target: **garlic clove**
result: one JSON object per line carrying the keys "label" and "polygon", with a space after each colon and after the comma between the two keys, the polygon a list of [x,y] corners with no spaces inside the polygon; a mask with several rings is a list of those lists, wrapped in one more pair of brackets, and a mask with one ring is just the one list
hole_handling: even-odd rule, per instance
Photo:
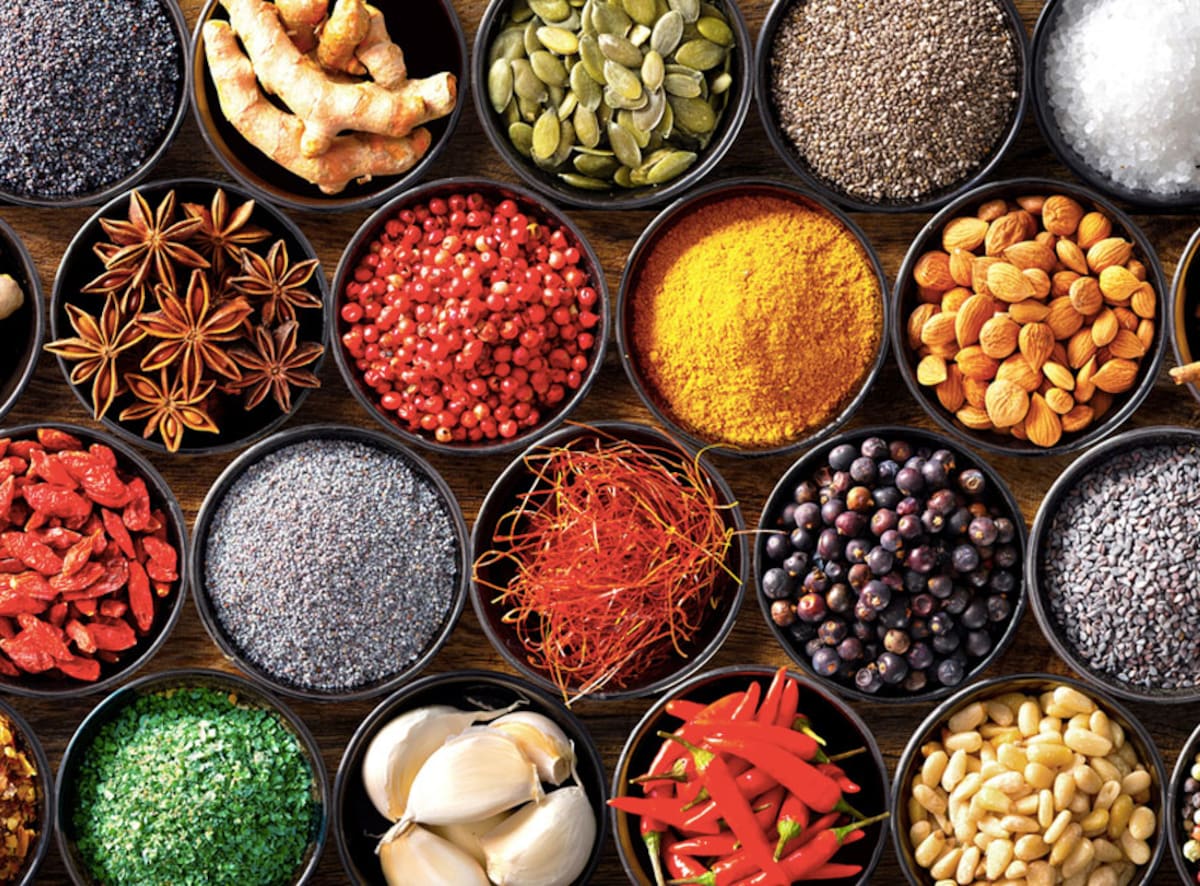
{"label": "garlic clove", "polygon": [[485,854],[488,879],[498,886],[567,886],[582,873],[591,855],[597,832],[596,817],[584,790],[576,785],[551,792],[539,803],[528,803],[480,839]]}
{"label": "garlic clove", "polygon": [[468,853],[449,841],[417,825],[410,825],[394,836],[386,835],[376,850],[388,886],[412,886],[417,883],[426,886],[491,886],[480,864]]}
{"label": "garlic clove", "polygon": [[541,714],[529,711],[519,711],[502,716],[492,722],[490,728],[502,731],[516,741],[526,755],[535,765],[542,781],[555,785],[561,785],[570,775],[577,763],[573,744],[556,722]]}
{"label": "garlic clove", "polygon": [[445,825],[430,825],[427,829],[453,843],[476,859],[481,865],[485,865],[485,857],[481,844],[481,837],[497,826],[508,817],[508,813],[504,812],[478,821],[456,823]]}

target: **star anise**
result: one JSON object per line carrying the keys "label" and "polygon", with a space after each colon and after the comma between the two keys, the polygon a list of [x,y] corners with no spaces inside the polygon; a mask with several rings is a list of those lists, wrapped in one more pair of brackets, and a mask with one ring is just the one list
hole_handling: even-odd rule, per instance
{"label": "star anise", "polygon": [[208,369],[234,380],[242,377],[239,368],[222,344],[242,338],[241,323],[252,311],[250,304],[241,297],[215,305],[212,300],[207,276],[202,270],[194,270],[191,276],[186,293],[182,298],[162,285],[155,289],[160,311],[140,314],[136,323],[151,337],[163,339],[142,358],[141,369],[148,371],[164,368],[179,361],[181,378],[186,388],[199,384]]}
{"label": "star anise", "polygon": [[75,363],[71,370],[70,381],[77,386],[93,378],[91,393],[95,420],[101,419],[109,409],[120,387],[120,382],[116,369],[116,361],[119,355],[142,340],[146,334],[144,330],[123,317],[114,294],[109,292],[99,319],[68,303],[64,306],[76,336],[59,339],[46,345],[47,350]]}
{"label": "star anise", "polygon": [[200,218],[202,223],[196,230],[193,237],[200,252],[210,261],[215,279],[222,277],[227,260],[236,266],[241,264],[241,253],[244,246],[264,241],[271,235],[267,229],[248,223],[255,209],[255,200],[245,201],[229,214],[227,197],[223,189],[217,189],[209,207],[192,203],[183,203],[183,210],[188,216]]}
{"label": "star anise", "polygon": [[278,240],[264,257],[248,249],[242,251],[242,275],[234,278],[230,281],[236,290],[259,303],[263,323],[270,327],[277,321],[296,320],[296,308],[321,308],[320,298],[305,288],[319,265],[315,258],[290,265],[286,244],[283,240]]}
{"label": "star anise", "polygon": [[[130,286],[162,284],[174,290],[176,283],[175,264],[190,268],[208,268],[210,262],[184,242],[202,225],[202,219],[193,216],[175,220],[175,192],[171,190],[153,212],[137,189],[131,193],[128,220],[99,219],[103,230],[119,248],[105,263],[109,271],[128,265],[135,269],[129,281]],[[150,278],[152,268],[156,277]]]}
{"label": "star anise", "polygon": [[130,264],[122,265],[109,270],[107,266],[108,262],[121,248],[114,244],[98,243],[93,245],[93,252],[105,263],[106,267],[102,274],[90,281],[81,288],[82,293],[103,295],[113,293],[119,295],[119,306],[123,315],[128,316],[136,315],[143,308],[145,297],[145,282],[135,286],[130,285],[139,268]]}
{"label": "star anise", "polygon": [[147,376],[127,372],[123,377],[131,392],[138,402],[119,413],[120,421],[149,419],[142,435],[147,440],[156,432],[160,435],[168,451],[173,453],[179,450],[185,430],[191,430],[210,433],[219,433],[219,428],[201,405],[214,388],[213,381],[198,385],[185,385],[181,374],[173,380],[169,379],[167,369],[160,370],[160,380],[157,384]]}
{"label": "star anise", "polygon": [[254,409],[270,393],[283,413],[291,413],[291,391],[292,387],[319,388],[320,382],[316,375],[302,368],[317,360],[325,350],[320,344],[309,342],[297,344],[298,322],[289,321],[271,330],[262,326],[256,327],[254,333],[254,351],[239,349],[231,351],[231,355],[245,370],[241,380],[233,385],[233,389],[246,392],[245,410]]}

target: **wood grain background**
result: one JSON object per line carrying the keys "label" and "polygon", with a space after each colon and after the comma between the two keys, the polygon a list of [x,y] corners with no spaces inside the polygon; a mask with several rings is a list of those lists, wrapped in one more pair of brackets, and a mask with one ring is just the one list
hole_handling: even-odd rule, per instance
{"label": "wood grain background", "polygon": [[[92,209],[50,210],[3,206],[0,213],[27,242],[48,292],[68,241]],[[615,296],[619,275],[633,242],[655,214],[651,211],[593,212],[573,212],[599,253]],[[465,110],[450,145],[431,172],[430,178],[469,174],[518,181],[484,139],[473,105]],[[5,424],[53,419],[91,425],[90,417],[70,394],[54,360],[44,353],[33,382]],[[340,704],[293,703],[316,735],[332,777],[351,732],[375,704],[368,702]],[[168,643],[141,674],[184,665],[233,670],[209,639],[190,602]],[[751,591],[735,629],[711,666],[756,662],[780,666],[788,661],[771,637]],[[794,180],[767,142],[757,111],[752,110],[738,140],[711,178],[752,175]],[[38,732],[55,768],[74,729],[100,697],[88,697],[72,702],[13,701]],[[576,415],[581,421],[615,417],[650,422],[610,348],[599,381]],[[208,487],[233,457],[174,458],[151,454],[150,458],[174,488],[190,523]],[[717,458],[716,463],[738,495],[749,524],[755,526],[762,503],[790,460],[773,458],[750,461]],[[288,426],[328,420],[373,428],[374,422],[349,395],[331,358],[324,364],[323,388],[312,395]],[[932,427],[899,379],[892,357],[854,424],[903,423]],[[584,703],[577,708],[598,743],[607,766],[614,766],[626,735],[652,700],[623,703]],[[429,674],[467,667],[510,670],[486,641],[469,606],[449,642],[431,664]],[[469,523],[506,458],[472,459],[431,456],[456,493]],[[991,459],[1016,492],[1027,521],[1031,522],[1043,494],[1071,457],[1044,459]],[[863,214],[855,216],[878,250],[888,278],[893,280],[906,249],[928,216]],[[332,215],[293,213],[293,217],[315,245],[330,280],[346,242],[368,212]],[[206,149],[191,115],[152,179],[191,175],[228,178]],[[923,706],[882,707],[858,703],[857,708],[875,732],[892,768],[914,728],[929,710]],[[1165,707],[1133,705],[1154,736],[1170,768],[1200,714],[1200,704]],[[1070,177],[1045,146],[1030,112],[1019,140],[995,175],[999,178],[1036,174],[1063,179]],[[1030,611],[1015,643],[995,666],[994,674],[1033,671],[1068,673],[1041,635]],[[1129,425],[1197,425],[1200,409],[1186,392],[1171,385],[1164,370],[1157,387]],[[1197,221],[1193,216],[1135,213],[1170,275]],[[331,838],[314,883],[335,884],[347,881]],[[486,0],[454,0],[469,42],[473,40]],[[593,882],[606,886],[626,881],[611,843]],[[66,876],[56,848],[52,847],[39,879],[47,884],[65,882]],[[767,0],[741,0],[752,34],[756,36],[768,6]],[[873,881],[882,884],[902,882],[890,845]],[[1042,6],[1040,0],[1016,0],[1029,30]],[[190,28],[195,26],[202,0],[180,0]],[[1177,877],[1167,859],[1154,882],[1171,883]]]}

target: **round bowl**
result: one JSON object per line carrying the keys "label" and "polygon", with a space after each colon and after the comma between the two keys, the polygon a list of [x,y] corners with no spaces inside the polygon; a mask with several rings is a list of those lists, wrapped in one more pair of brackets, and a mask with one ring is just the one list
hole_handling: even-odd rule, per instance
{"label": "round bowl", "polygon": [[1150,860],[1131,881],[1131,886],[1144,886],[1151,883],[1166,847],[1163,819],[1165,789],[1167,777],[1162,757],[1149,732],[1130,711],[1117,701],[1087,685],[1069,677],[1045,674],[1028,673],[991,678],[969,686],[937,707],[916,730],[906,746],[895,771],[891,799],[893,841],[900,866],[910,886],[932,886],[934,879],[916,863],[909,836],[912,819],[909,809],[911,792],[907,787],[918,772],[923,760],[921,749],[926,743],[941,739],[944,726],[951,715],[974,701],[997,696],[1010,692],[1039,694],[1061,685],[1083,692],[1115,723],[1119,724],[1152,778],[1150,807],[1156,812],[1156,832]]}
{"label": "round bowl", "polygon": [[[878,693],[863,692],[853,682],[827,677],[817,672],[799,640],[792,637],[787,629],[776,624],[771,615],[771,601],[763,591],[762,578],[770,562],[766,553],[766,542],[770,532],[784,527],[782,516],[785,506],[794,501],[793,490],[823,466],[833,449],[842,444],[859,445],[868,438],[879,437],[889,442],[898,438],[908,439],[915,447],[946,448],[954,452],[958,470],[979,469],[985,474],[992,502],[1010,515],[1016,530],[1015,544],[1024,552],[1026,545],[1025,522],[1016,499],[1001,475],[991,466],[941,434],[912,427],[885,426],[855,429],[839,435],[810,450],[789,468],[776,485],[764,505],[754,544],[754,572],[758,599],[767,625],[786,654],[800,667],[807,677],[847,697],[876,704],[925,703],[952,695],[964,685],[980,676],[1000,658],[1015,638],[1026,606],[1027,595],[1020,584],[1012,594],[1015,598],[1007,621],[990,629],[995,643],[987,654],[977,659],[957,686],[940,685],[915,693],[905,691],[901,686],[884,685]],[[1018,579],[1024,574],[1018,569]]]}
{"label": "round bowl", "polygon": [[[422,671],[445,643],[457,622],[465,604],[470,561],[467,527],[454,494],[439,473],[418,455],[382,433],[350,426],[332,425],[308,425],[278,433],[249,448],[228,465],[207,493],[195,520],[191,564],[193,589],[197,608],[206,630],[225,656],[259,685],[285,696],[314,701],[346,701],[368,698],[395,690]],[[347,442],[363,444],[406,461],[443,503],[453,525],[458,575],[453,579],[453,597],[440,625],[427,646],[409,665],[389,676],[356,688],[338,691],[313,689],[286,682],[250,660],[224,626],[206,587],[208,545],[213,522],[227,493],[249,469],[269,455],[282,449],[318,440]]]}
{"label": "round bowl", "polygon": [[[1167,333],[1162,324],[1166,294],[1166,278],[1150,241],[1129,216],[1109,200],[1078,184],[1032,177],[987,183],[960,197],[939,211],[916,236],[901,266],[892,294],[891,339],[900,373],[914,398],[939,426],[958,441],[991,454],[1019,456],[1050,456],[1076,452],[1101,440],[1127,421],[1153,389],[1165,353]],[[1102,211],[1112,222],[1114,235],[1120,234],[1133,243],[1135,256],[1145,265],[1147,281],[1154,287],[1157,298],[1154,339],[1141,361],[1135,387],[1114,397],[1112,406],[1103,417],[1080,432],[1064,435],[1056,445],[1043,448],[1012,436],[969,429],[940,404],[934,389],[921,386],[916,378],[916,356],[907,342],[907,321],[918,300],[918,288],[912,276],[918,259],[928,250],[941,248],[942,230],[946,222],[961,215],[973,216],[980,205],[994,199],[1011,199],[1030,194],[1063,194],[1076,200],[1088,211]]]}
{"label": "round bowl", "polygon": [[1142,189],[1133,188],[1117,182],[1106,173],[1091,166],[1066,139],[1050,106],[1045,66],[1044,62],[1051,36],[1057,28],[1063,7],[1061,0],[1047,0],[1040,13],[1033,31],[1030,50],[1029,73],[1032,89],[1032,103],[1039,129],[1056,156],[1075,176],[1109,197],[1151,209],[1193,209],[1200,205],[1200,189],[1170,194],[1161,194]]}
{"label": "round bowl", "polygon": [[[1200,269],[1194,262],[1200,243],[1200,228],[1189,239],[1178,261],[1171,286],[1171,344],[1177,366],[1182,367],[1194,362],[1200,350],[1200,283],[1195,273]],[[1195,381],[1187,381],[1185,385],[1193,397],[1200,401],[1200,389]],[[1170,370],[1173,376],[1176,370]]]}
{"label": "round bowl", "polygon": [[[166,525],[167,537],[177,553],[177,580],[168,583],[166,596],[157,596],[153,621],[150,630],[138,638],[136,644],[123,652],[115,663],[101,662],[100,679],[90,682],[68,677],[60,672],[55,677],[50,671],[36,674],[23,673],[17,677],[0,674],[0,688],[15,695],[43,698],[74,698],[110,689],[145,665],[165,643],[175,626],[183,609],[189,577],[187,525],[181,508],[169,485],[149,461],[131,447],[103,432],[63,423],[44,423],[17,426],[0,430],[0,436],[16,440],[33,438],[38,431],[54,431],[71,435],[87,447],[106,446],[116,455],[118,471],[143,480],[148,490],[151,510],[161,512]],[[52,602],[62,602],[61,595]]]}
{"label": "round bowl", "polygon": [[[800,688],[800,712],[810,718],[813,730],[826,740],[826,751],[833,753],[864,747],[868,750],[844,761],[845,773],[863,789],[851,797],[852,804],[869,817],[885,810],[891,805],[887,768],[872,731],[854,709],[818,683],[788,671]],[[659,699],[633,729],[624,745],[613,776],[612,796],[629,795],[630,779],[647,772],[662,742],[656,733],[677,729],[680,721],[665,710],[670,701],[682,699],[706,705],[732,692],[744,691],[756,680],[765,692],[776,671],[766,666],[723,667],[696,675]],[[650,886],[654,881],[646,846],[640,836],[636,817],[612,808],[612,827],[621,863],[631,883]],[[866,838],[838,852],[835,861],[861,865],[863,869],[859,877],[847,877],[826,881],[844,886],[867,886],[887,844],[888,821],[868,829]]]}
{"label": "round bowl", "polygon": [[218,0],[209,0],[199,16],[193,38],[189,89],[195,118],[206,145],[228,173],[259,199],[299,211],[338,212],[367,209],[403,193],[424,177],[448,145],[466,101],[467,67],[467,47],[462,25],[450,0],[436,0],[400,7],[393,4],[380,4],[390,36],[401,45],[410,78],[423,78],[448,70],[456,77],[458,94],[451,114],[425,125],[432,137],[431,147],[415,165],[402,175],[378,176],[362,182],[350,182],[341,193],[328,194],[274,162],[246,140],[222,113],[205,54],[202,29],[209,19],[227,20],[229,16]]}
{"label": "round bowl", "polygon": [[693,167],[664,185],[628,189],[616,187],[606,191],[582,189],[565,183],[557,175],[542,170],[515,149],[507,136],[507,125],[491,107],[487,85],[489,48],[503,28],[505,16],[513,4],[513,0],[491,0],[484,13],[475,39],[471,73],[476,110],[488,140],[508,165],[526,184],[552,199],[568,206],[593,209],[637,209],[663,203],[690,190],[713,170],[735,141],[747,114],[752,94],[751,75],[752,39],[736,0],[719,0],[718,4],[726,14],[735,41],[730,70],[732,80],[726,105],[709,144],[700,154]]}
{"label": "round bowl", "polygon": [[[114,198],[94,213],[73,237],[58,267],[51,294],[49,311],[51,340],[76,335],[64,306],[71,304],[98,315],[105,303],[103,295],[83,293],[82,288],[105,272],[103,261],[93,250],[94,244],[108,240],[101,226],[101,219],[126,219],[133,191]],[[269,434],[302,406],[309,389],[293,386],[290,412],[283,412],[269,395],[252,412],[243,410],[240,396],[219,398],[216,405],[229,407],[220,418],[221,433],[215,434],[184,429],[179,453],[186,455],[229,453]],[[254,196],[237,185],[205,179],[189,178],[154,182],[136,189],[153,211],[172,190],[176,196],[175,219],[183,218],[182,202],[191,202],[208,208],[218,188],[226,192],[228,213]],[[271,236],[253,249],[282,239],[292,265],[318,256],[300,228],[269,203],[257,200],[248,224],[268,229]],[[144,437],[145,420],[119,421],[119,411],[135,402],[126,394],[119,395],[100,422],[111,432],[127,442],[164,455],[169,453],[160,436]],[[305,288],[321,302],[322,309],[298,311],[300,341],[327,344],[327,327],[323,312],[327,297],[325,275],[319,263]],[[78,386],[70,381],[71,365],[58,355],[59,366],[70,387],[88,415],[93,415],[91,377]],[[324,354],[304,369],[319,373]],[[147,294],[143,311],[155,309],[154,295]],[[136,363],[132,361],[122,367],[124,372],[140,372]],[[187,288],[180,272],[180,289]]]}
{"label": "round bowl", "polygon": [[915,200],[870,202],[851,196],[816,174],[809,164],[798,155],[783,132],[772,96],[771,57],[776,34],[788,11],[797,0],[775,0],[770,7],[758,37],[755,60],[754,89],[760,117],[770,143],[792,172],[810,189],[819,195],[850,210],[887,213],[918,212],[931,210],[957,198],[988,178],[1015,143],[1020,132],[1029,100],[1028,53],[1025,29],[1021,15],[1012,0],[997,0],[1008,22],[1013,38],[1019,72],[1018,95],[1010,122],[992,151],[976,170],[957,183]]}
{"label": "round bowl", "polygon": [[0,274],[9,274],[20,287],[24,295],[23,303],[14,314],[0,321],[0,331],[7,341],[14,341],[18,346],[0,352],[0,421],[13,408],[30,382],[35,372],[45,332],[43,304],[44,297],[40,277],[31,255],[18,234],[8,223],[0,219]]}
{"label": "round bowl", "polygon": [[[616,333],[620,359],[626,374],[639,397],[658,422],[670,430],[672,435],[700,449],[718,445],[722,454],[752,457],[798,453],[825,440],[850,418],[865,400],[885,361],[890,308],[887,293],[887,281],[877,254],[864,233],[849,217],[823,198],[782,182],[748,178],[714,182],[677,201],[662,211],[641,234],[630,253],[622,275],[616,309]],[[740,196],[768,196],[795,202],[800,206],[827,213],[840,223],[861,246],[879,283],[882,321],[877,352],[853,397],[825,424],[811,433],[782,445],[760,449],[744,449],[713,439],[705,439],[681,424],[660,401],[639,361],[632,328],[634,299],[644,263],[674,223],[684,220],[695,210],[708,204]],[[755,391],[744,394],[752,404]]]}
{"label": "round bowl", "polygon": [[1197,864],[1186,859],[1183,854],[1183,848],[1186,841],[1181,831],[1183,804],[1185,796],[1184,787],[1190,776],[1196,755],[1200,750],[1200,725],[1190,735],[1180,750],[1168,787],[1166,800],[1167,820],[1165,824],[1170,854],[1182,883],[1190,884],[1197,882],[1198,873]]}
{"label": "round bowl", "polygon": [[214,670],[198,669],[176,669],[145,676],[123,686],[107,697],[86,716],[74,733],[64,753],[55,782],[56,815],[55,822],[59,849],[71,880],[77,886],[97,886],[78,851],[72,812],[76,802],[79,770],[99,731],[139,698],[143,696],[183,689],[206,688],[237,696],[240,703],[269,712],[294,736],[312,773],[312,795],[316,808],[309,844],[293,881],[298,886],[311,880],[316,871],[327,838],[330,801],[330,791],[319,746],[303,720],[283,704],[242,677]]}
{"label": "round bowl", "polygon": [[43,746],[29,724],[11,704],[0,699],[0,715],[6,717],[11,724],[16,748],[24,753],[37,770],[33,777],[37,794],[36,836],[21,866],[11,881],[18,886],[33,886],[37,881],[37,874],[51,844],[55,818],[55,794],[51,767]]}
{"label": "round bowl", "polygon": [[464,710],[498,710],[523,699],[525,703],[518,709],[548,716],[572,739],[577,757],[578,783],[585,789],[596,817],[596,837],[586,869],[574,882],[574,886],[581,886],[590,880],[607,846],[606,783],[603,763],[595,743],[583,723],[551,695],[521,678],[482,670],[468,670],[423,677],[383,700],[357,728],[341,758],[333,788],[333,829],[341,862],[350,881],[356,884],[385,884],[375,849],[379,837],[391,824],[376,811],[363,786],[360,767],[373,737],[394,718],[406,712],[430,704],[448,705]]}
{"label": "round bowl", "polygon": [[[178,133],[187,112],[187,81],[190,62],[186,21],[179,3],[168,0],[159,0],[166,13],[179,55],[178,79],[171,120],[161,134],[160,139],[130,173],[92,192],[69,197],[46,197],[13,192],[0,189],[0,200],[25,206],[64,208],[104,203],[128,190],[147,177],[162,159]],[[87,151],[86,147],[81,146],[74,148],[65,147],[61,150]],[[128,96],[129,101],[137,102],[140,97]],[[119,121],[114,121],[113,126],[119,125]]]}
{"label": "round bowl", "polygon": [[[611,318],[607,283],[601,261],[577,224],[565,213],[528,190],[519,186],[481,178],[461,177],[429,182],[394,198],[368,218],[358,229],[343,252],[336,271],[327,310],[335,359],[347,387],[367,412],[386,429],[409,444],[449,455],[489,455],[516,451],[547,434],[566,419],[587,396],[601,370],[608,342]],[[600,314],[599,326],[592,330],[595,339],[580,386],[557,405],[545,407],[546,416],[538,425],[524,430],[511,438],[476,442],[438,442],[432,434],[414,432],[402,427],[383,410],[376,394],[367,386],[341,339],[350,327],[342,316],[343,294],[348,283],[353,280],[357,263],[395,216],[406,209],[455,194],[477,192],[494,201],[514,200],[522,210],[548,220],[553,225],[565,227],[581,253],[582,263],[598,296],[595,302]]]}
{"label": "round bowl", "polygon": [[[1050,550],[1049,536],[1054,519],[1067,496],[1081,478],[1121,453],[1138,451],[1148,446],[1165,445],[1200,445],[1200,431],[1188,428],[1163,426],[1140,428],[1123,433],[1084,453],[1059,475],[1045,495],[1033,522],[1025,565],[1025,578],[1037,622],[1050,645],[1084,680],[1099,689],[1119,697],[1135,701],[1176,704],[1200,701],[1200,679],[1194,686],[1175,689],[1147,689],[1121,681],[1087,664],[1063,636],[1060,624],[1052,610],[1049,596],[1043,581],[1042,559]],[[1088,614],[1099,616],[1094,607]],[[1125,621],[1123,612],[1118,617]]]}
{"label": "round bowl", "polygon": [[[724,522],[735,533],[726,561],[728,576],[718,591],[726,611],[711,613],[686,651],[687,659],[670,659],[648,675],[640,684],[622,689],[588,692],[585,698],[608,701],[658,695],[704,666],[719,649],[732,629],[743,599],[749,559],[744,520],[731,488],[704,457],[653,428],[628,422],[602,421],[589,426],[568,426],[551,434],[513,460],[494,483],[479,510],[472,532],[472,548],[477,557],[491,549],[497,524],[517,504],[517,494],[528,489],[532,475],[525,460],[550,449],[596,439],[626,440],[638,445],[677,448],[690,460],[695,459],[709,478],[720,501],[729,507],[723,511]],[[481,584],[481,578],[493,586],[506,586],[513,572],[499,561],[482,568],[477,564],[472,573],[470,589],[471,603],[487,637],[506,662],[528,680],[547,691],[562,695],[561,690],[542,670],[532,667],[514,629],[504,621],[504,610],[492,601],[490,591]]]}

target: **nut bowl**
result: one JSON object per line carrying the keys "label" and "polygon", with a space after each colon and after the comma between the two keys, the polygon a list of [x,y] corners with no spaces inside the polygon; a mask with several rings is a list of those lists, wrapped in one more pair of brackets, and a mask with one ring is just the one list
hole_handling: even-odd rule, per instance
{"label": "nut bowl", "polygon": [[0,321],[0,332],[8,342],[15,342],[17,346],[5,349],[0,355],[0,421],[13,408],[30,382],[35,372],[44,334],[43,292],[39,275],[30,253],[15,230],[6,222],[0,219],[0,273],[9,275],[22,292],[22,303],[16,310]]}

